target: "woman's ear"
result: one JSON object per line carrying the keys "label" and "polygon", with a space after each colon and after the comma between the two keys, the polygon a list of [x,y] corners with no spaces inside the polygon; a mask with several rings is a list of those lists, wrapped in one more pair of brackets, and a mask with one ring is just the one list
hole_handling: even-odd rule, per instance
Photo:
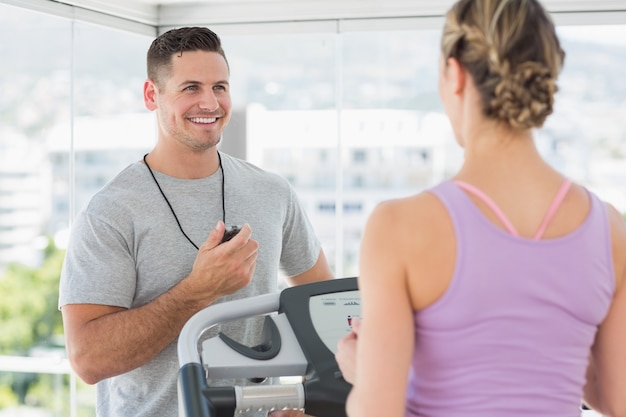
{"label": "woman's ear", "polygon": [[448,80],[451,86],[451,92],[452,90],[456,96],[462,94],[465,88],[467,75],[464,68],[456,58],[451,57],[446,60],[446,69]]}

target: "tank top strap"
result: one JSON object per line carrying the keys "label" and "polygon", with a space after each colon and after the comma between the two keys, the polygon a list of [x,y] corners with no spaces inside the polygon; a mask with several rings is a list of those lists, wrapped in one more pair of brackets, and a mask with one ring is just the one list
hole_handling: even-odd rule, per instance
{"label": "tank top strap", "polygon": [[485,203],[489,207],[502,223],[510,234],[519,238],[519,234],[515,228],[502,211],[491,198],[484,193],[479,189],[472,185],[462,181],[458,180],[454,180],[454,183],[462,189],[465,190],[474,195]]}
{"label": "tank top strap", "polygon": [[557,194],[553,200],[541,224],[534,237],[535,240],[540,240],[543,236],[544,232],[561,205],[572,184],[571,180],[566,179],[561,186]]}
{"label": "tank top strap", "polygon": [[[467,191],[475,196],[485,203],[493,212],[502,223],[509,233],[514,236],[519,237],[519,234],[515,228],[502,211],[491,198],[479,189],[472,185],[459,180],[454,180],[454,183],[462,189]],[[572,184],[571,180],[566,179],[561,186],[558,192],[552,202],[537,231],[533,237],[534,240],[540,240],[545,232],[550,222],[558,210],[569,190]]]}

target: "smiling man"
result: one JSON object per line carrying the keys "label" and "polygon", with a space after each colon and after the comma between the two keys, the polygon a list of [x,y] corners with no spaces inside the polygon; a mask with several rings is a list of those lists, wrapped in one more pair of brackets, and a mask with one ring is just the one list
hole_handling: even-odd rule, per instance
{"label": "smiling man", "polygon": [[[290,184],[284,179],[243,161],[219,152],[217,148],[230,117],[229,67],[218,36],[207,28],[191,27],[171,30],[154,40],[147,54],[148,78],[144,85],[144,100],[147,108],[155,113],[158,126],[158,140],[151,152],[122,171],[96,194],[75,221],[61,277],[59,306],[64,320],[67,353],[74,370],[86,383],[97,384],[97,416],[102,417],[174,417],[178,415],[176,341],[181,328],[194,313],[211,304],[276,291],[279,267],[292,285],[333,278],[320,244]],[[258,322],[251,320],[226,325],[218,329],[245,343],[254,344],[258,330]],[[240,232],[227,242],[222,243],[226,224],[242,226]]]}

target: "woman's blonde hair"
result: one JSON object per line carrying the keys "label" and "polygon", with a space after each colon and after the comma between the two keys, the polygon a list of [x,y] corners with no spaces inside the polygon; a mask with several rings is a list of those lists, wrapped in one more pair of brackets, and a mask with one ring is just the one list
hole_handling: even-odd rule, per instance
{"label": "woman's blonde hair", "polygon": [[481,96],[484,115],[502,121],[515,128],[541,127],[553,110],[554,96],[557,90],[556,79],[562,67],[565,55],[558,40],[552,20],[537,0],[460,0],[448,12],[442,38],[442,50],[444,58],[455,57],[470,74]]}

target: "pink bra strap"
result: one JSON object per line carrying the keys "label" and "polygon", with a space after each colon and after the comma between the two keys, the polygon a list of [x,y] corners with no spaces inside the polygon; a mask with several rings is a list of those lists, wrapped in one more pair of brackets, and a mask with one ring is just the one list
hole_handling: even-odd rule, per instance
{"label": "pink bra strap", "polygon": [[558,209],[562,203],[570,188],[572,183],[569,179],[565,180],[554,199],[545,216],[537,232],[534,237],[535,240],[540,240],[544,233],[549,223],[552,219],[556,213]]}
{"label": "pink bra strap", "polygon": [[[514,236],[519,236],[517,231],[497,205],[485,194],[477,188],[467,183],[457,180],[453,181],[461,188],[473,194],[484,202],[494,213],[503,224],[508,231]],[[538,230],[532,239],[536,240],[540,240],[553,217],[562,203],[570,188],[572,183],[568,178],[563,183],[551,204]]]}
{"label": "pink bra strap", "polygon": [[458,180],[454,180],[454,183],[458,185],[461,188],[473,194],[484,202],[494,213],[503,224],[508,231],[514,236],[518,237],[519,235],[517,231],[497,205],[485,194],[477,188],[467,183]]}

